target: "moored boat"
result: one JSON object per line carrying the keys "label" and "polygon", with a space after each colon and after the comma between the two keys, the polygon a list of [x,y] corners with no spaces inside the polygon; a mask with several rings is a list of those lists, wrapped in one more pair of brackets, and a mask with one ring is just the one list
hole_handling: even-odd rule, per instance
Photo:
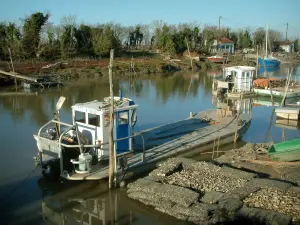
{"label": "moored boat", "polygon": [[254,92],[252,90],[252,84],[253,76],[255,69],[255,67],[243,66],[235,66],[231,67],[227,67],[223,68],[223,77],[216,79],[214,79],[213,84],[213,95],[224,95],[228,97],[233,97],[240,98],[241,96],[245,96],[254,95]]}
{"label": "moored boat", "polygon": [[275,144],[274,143],[268,151],[269,156],[275,161],[296,161],[300,159],[300,139],[295,139],[295,140],[283,142]]}
{"label": "moored boat", "polygon": [[207,57],[207,60],[211,62],[218,63],[224,63],[226,59],[227,58],[225,58],[222,56],[214,55],[216,56],[213,56]]}

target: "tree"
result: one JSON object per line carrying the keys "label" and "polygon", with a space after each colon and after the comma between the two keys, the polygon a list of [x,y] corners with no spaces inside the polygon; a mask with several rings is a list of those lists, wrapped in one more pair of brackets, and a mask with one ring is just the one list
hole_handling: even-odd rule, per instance
{"label": "tree", "polygon": [[21,46],[20,41],[21,37],[19,29],[14,23],[10,23],[6,24],[4,23],[0,23],[0,58],[5,59],[8,55],[8,48],[10,48],[12,53],[13,57],[20,57],[21,55]]}
{"label": "tree", "polygon": [[88,55],[92,54],[92,34],[91,27],[83,24],[81,24],[78,29],[75,30],[74,37],[76,38],[78,50],[78,53],[84,55]]}
{"label": "tree", "polygon": [[94,53],[99,56],[107,56],[109,53],[111,49],[115,49],[116,52],[120,50],[120,42],[116,37],[113,30],[112,30],[110,26],[106,25],[104,27],[102,26],[94,27],[92,30],[92,40]]}
{"label": "tree", "polygon": [[257,29],[253,34],[253,39],[254,45],[257,45],[262,46],[265,40],[265,34],[266,32],[264,28],[261,27]]}
{"label": "tree", "polygon": [[294,42],[295,53],[296,51],[297,53],[300,49],[299,48],[299,39],[296,39]]}
{"label": "tree", "polygon": [[36,12],[25,18],[23,28],[23,32],[22,45],[25,57],[28,58],[34,57],[38,57],[38,55],[36,55],[40,41],[40,33],[42,28],[46,23],[48,20],[50,16],[49,14],[44,15],[44,14],[40,12]]}
{"label": "tree", "polygon": [[61,36],[60,44],[61,52],[61,56],[64,58],[70,58],[75,56],[77,52],[77,42],[75,37],[76,29],[76,28],[71,25],[65,25],[63,28],[63,32]]}

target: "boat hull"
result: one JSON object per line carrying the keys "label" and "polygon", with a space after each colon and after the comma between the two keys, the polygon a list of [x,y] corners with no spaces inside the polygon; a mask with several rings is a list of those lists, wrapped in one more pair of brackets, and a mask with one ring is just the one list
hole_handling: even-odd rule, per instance
{"label": "boat hull", "polygon": [[273,67],[279,67],[280,65],[280,61],[276,59],[267,59],[259,58],[258,61],[260,65],[260,66]]}
{"label": "boat hull", "polygon": [[279,161],[292,161],[299,160],[300,158],[300,139],[295,139],[295,140],[284,142],[279,143],[277,144],[273,144],[269,150],[268,153],[270,157],[274,160]]}
{"label": "boat hull", "polygon": [[226,60],[223,58],[219,58],[207,57],[207,60],[211,62],[218,63],[222,63]]}

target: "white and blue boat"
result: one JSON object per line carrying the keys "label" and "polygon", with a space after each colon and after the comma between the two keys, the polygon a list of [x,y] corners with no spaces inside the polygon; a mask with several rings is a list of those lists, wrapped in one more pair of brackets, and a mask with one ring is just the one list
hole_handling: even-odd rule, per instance
{"label": "white and blue boat", "polygon": [[265,34],[266,38],[266,45],[265,50],[266,48],[266,53],[264,57],[260,57],[258,60],[258,64],[259,63],[261,67],[279,67],[281,62],[280,60],[275,57],[271,56],[273,55],[268,55],[268,27],[267,25],[266,36]]}

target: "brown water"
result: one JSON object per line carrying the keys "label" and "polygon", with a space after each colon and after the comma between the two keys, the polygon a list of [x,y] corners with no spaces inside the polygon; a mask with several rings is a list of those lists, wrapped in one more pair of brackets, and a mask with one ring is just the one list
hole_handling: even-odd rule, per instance
{"label": "brown water", "polygon": [[[170,217],[157,212],[150,207],[145,206],[127,198],[125,189],[108,192],[106,182],[71,182],[63,181],[56,183],[48,182],[41,178],[40,171],[36,170],[24,181],[35,167],[33,159],[37,152],[36,144],[32,135],[38,131],[39,127],[52,118],[58,98],[62,95],[68,97],[61,110],[61,116],[64,121],[71,122],[71,105],[76,103],[100,99],[109,95],[109,84],[99,80],[80,80],[70,82],[61,89],[53,89],[34,92],[27,92],[21,91],[16,93],[9,89],[0,91],[0,151],[2,155],[0,159],[0,192],[1,224],[46,224],[50,222],[56,224],[171,224],[185,224]],[[195,112],[215,107],[212,103],[211,86],[212,77],[200,73],[190,74],[179,73],[172,76],[155,76],[139,78],[133,81],[125,80],[114,81],[115,92],[116,96],[120,88],[123,92],[123,96],[131,98],[139,105],[136,131],[186,118],[190,112]],[[252,118],[250,127],[240,143],[250,141],[263,142],[268,129],[272,111],[271,107],[261,106],[252,106]],[[282,141],[282,128],[272,125],[270,131],[272,139],[276,142]],[[299,130],[291,130],[285,129],[285,134],[287,141],[299,137]],[[194,158],[210,160],[211,155],[198,153]],[[294,75],[300,77],[299,66]],[[219,149],[222,150],[231,149],[232,145]],[[281,76],[282,70],[276,74]],[[270,134],[266,138],[270,142]],[[271,101],[268,99],[261,99],[265,101]],[[274,123],[275,118],[270,122]]]}

